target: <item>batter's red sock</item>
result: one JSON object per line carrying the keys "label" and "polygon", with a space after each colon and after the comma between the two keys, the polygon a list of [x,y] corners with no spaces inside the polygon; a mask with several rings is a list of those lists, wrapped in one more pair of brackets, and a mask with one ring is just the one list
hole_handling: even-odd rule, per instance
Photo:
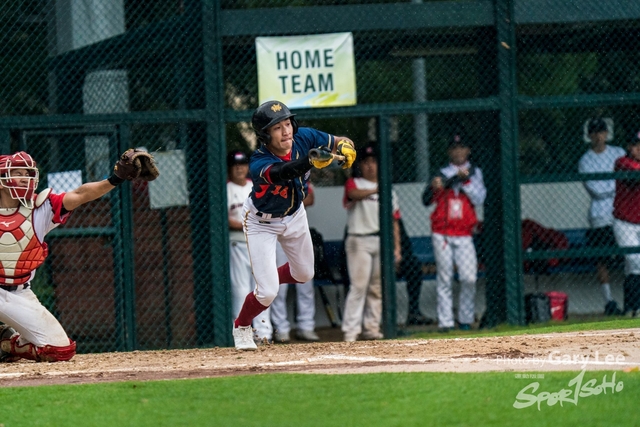
{"label": "batter's red sock", "polygon": [[279,283],[282,284],[302,283],[304,282],[300,282],[293,278],[290,271],[290,267],[288,262],[277,268],[278,269]]}
{"label": "batter's red sock", "polygon": [[252,325],[252,320],[259,314],[268,308],[260,303],[256,298],[253,292],[250,292],[246,297],[243,305],[239,314],[237,318],[234,322],[234,327],[244,326],[243,327]]}

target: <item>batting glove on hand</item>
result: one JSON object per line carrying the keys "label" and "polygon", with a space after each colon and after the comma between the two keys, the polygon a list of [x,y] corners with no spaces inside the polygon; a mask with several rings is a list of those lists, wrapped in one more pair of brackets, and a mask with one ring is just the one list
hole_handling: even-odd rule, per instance
{"label": "batting glove on hand", "polygon": [[342,168],[345,169],[351,168],[356,159],[356,151],[354,147],[352,142],[347,140],[340,140],[337,145],[337,152],[341,155],[345,157],[345,159],[342,163]]}
{"label": "batting glove on hand", "polygon": [[322,147],[319,149],[314,148],[310,150],[308,155],[310,163],[316,168],[320,169],[329,166],[332,162],[334,157],[330,150],[326,147]]}

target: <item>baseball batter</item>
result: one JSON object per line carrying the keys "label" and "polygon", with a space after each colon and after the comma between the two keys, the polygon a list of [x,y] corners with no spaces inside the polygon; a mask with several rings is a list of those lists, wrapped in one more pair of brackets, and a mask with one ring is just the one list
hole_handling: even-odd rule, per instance
{"label": "baseball batter", "polygon": [[[640,247],[640,180],[617,179],[613,214],[614,218],[613,227],[616,240],[620,247]],[[640,309],[640,253],[625,254],[625,280],[623,285],[624,301],[624,313],[635,317]],[[640,131],[633,136],[627,146],[627,155],[616,160],[614,171],[631,171],[640,172]]]}
{"label": "baseball batter", "polygon": [[[253,275],[256,283],[255,290],[247,295],[238,316],[234,322],[233,334],[236,350],[253,350],[257,348],[253,339],[251,326],[254,318],[269,307],[277,294],[280,284],[305,283],[313,278],[314,270],[313,248],[305,210],[302,203],[308,190],[308,181],[311,167],[324,168],[331,164],[335,153],[343,156],[343,168],[351,167],[356,155],[352,140],[345,137],[337,137],[312,128],[299,127],[294,117],[286,105],[278,101],[268,101],[258,107],[252,117],[252,125],[261,144],[251,157],[249,166],[253,184],[252,190],[243,207],[243,228],[247,242]],[[276,261],[276,241],[280,243],[289,261],[278,267]],[[320,157],[310,156],[314,148],[328,154]]]}
{"label": "baseball batter", "polygon": [[[232,315],[234,319],[238,316],[243,302],[247,294],[255,289],[255,283],[253,279],[246,240],[242,228],[242,209],[245,201],[251,192],[252,182],[248,177],[249,165],[249,159],[242,151],[236,150],[227,154],[227,168],[229,181],[227,183],[227,194],[230,249],[230,274],[232,297]],[[272,340],[273,330],[270,318],[270,308],[256,316],[252,323],[255,333],[254,340],[259,343]]]}
{"label": "baseball batter", "polygon": [[431,216],[432,240],[437,270],[436,286],[438,323],[441,331],[448,331],[454,327],[452,288],[455,266],[457,270],[460,284],[458,311],[459,329],[468,330],[474,321],[475,309],[475,288],[477,277],[477,257],[472,236],[473,230],[477,222],[475,207],[484,203],[486,192],[481,169],[468,163],[470,148],[460,135],[455,135],[449,146],[448,152],[450,159],[449,165],[441,169],[439,175],[433,178],[431,186],[427,186],[423,195],[423,201],[426,206],[436,203],[436,207]]}
{"label": "baseball batter", "polygon": [[[125,155],[134,150],[128,150],[114,168],[114,173],[110,178],[97,182],[86,183],[72,191],[55,195],[50,188],[35,194],[39,179],[39,172],[33,159],[26,151],[0,157],[0,321],[5,324],[0,326],[0,362],[11,362],[23,359],[51,362],[69,360],[76,354],[76,343],[68,337],[58,320],[39,302],[30,285],[38,267],[43,264],[48,253],[48,248],[44,240],[45,235],[60,225],[65,223],[73,210],[82,205],[103,196],[125,180],[140,176],[140,162],[135,168]],[[152,160],[151,156],[145,152],[146,157]]]}

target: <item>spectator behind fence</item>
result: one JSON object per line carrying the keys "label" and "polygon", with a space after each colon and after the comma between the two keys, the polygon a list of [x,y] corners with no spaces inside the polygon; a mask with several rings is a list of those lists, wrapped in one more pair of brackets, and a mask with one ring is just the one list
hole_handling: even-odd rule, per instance
{"label": "spectator behind fence", "polygon": [[[613,205],[616,185],[614,180],[598,180],[596,181],[583,181],[584,186],[591,198],[589,213],[589,219],[591,228],[587,230],[586,238],[588,247],[606,247],[617,246],[613,231]],[[607,144],[610,132],[605,120],[600,117],[593,117],[587,123],[587,131],[591,145],[589,150],[581,157],[578,167],[580,173],[594,173],[613,172],[616,160],[625,155],[624,148]],[[620,315],[621,311],[611,294],[609,268],[615,260],[615,256],[597,257],[597,278],[601,286],[605,302],[605,315]]]}
{"label": "spectator behind fence", "polygon": [[[380,330],[382,311],[382,301],[379,214],[378,171],[377,155],[373,147],[369,146],[357,154],[357,162],[361,177],[349,178],[345,184],[344,206],[347,210],[347,234],[345,246],[350,285],[345,304],[342,328],[344,335],[344,341],[350,342],[355,341],[362,331],[361,339],[382,339],[383,335]],[[394,258],[397,267],[402,259],[399,224],[400,214],[396,195],[394,191],[392,195],[393,215]]]}
{"label": "spectator behind fence", "polygon": [[[245,153],[236,150],[227,154],[227,169],[228,175],[227,192],[229,234],[230,246],[229,251],[231,288],[232,294],[232,314],[233,318],[237,317],[247,294],[255,289],[255,282],[252,275],[248,249],[242,227],[242,210],[244,203],[252,189],[252,181],[248,178],[249,166],[249,159]],[[268,308],[253,319],[253,327],[256,331],[252,338],[259,343],[264,340],[268,341],[272,339],[273,330],[270,318],[270,312]]]}
{"label": "spectator behind fence", "polygon": [[441,169],[439,174],[433,178],[423,195],[423,203],[428,206],[435,202],[436,206],[431,216],[433,249],[436,261],[437,276],[436,280],[438,325],[441,332],[449,332],[454,326],[452,287],[455,266],[457,270],[460,287],[458,310],[458,321],[460,330],[470,330],[475,318],[475,295],[477,275],[477,255],[472,236],[477,222],[475,207],[484,203],[486,192],[481,169],[469,163],[470,148],[465,139],[457,133],[451,140],[448,151],[450,161],[449,165]]}
{"label": "spectator behind fence", "polygon": [[[296,289],[297,310],[296,313],[296,338],[305,341],[319,341],[320,339],[315,330],[315,297],[314,280],[312,279],[302,284],[297,284]],[[290,333],[291,329],[291,325],[288,319],[286,300],[289,286],[288,284],[281,284],[278,293],[271,306],[271,317],[274,328],[274,342],[279,343],[286,343],[291,340]],[[276,262],[279,266],[289,262],[280,244],[278,244],[276,250]],[[305,208],[313,205],[315,197],[312,184],[309,182],[309,189],[308,193],[303,201]]]}
{"label": "spectator behind fence", "polygon": [[[640,179],[635,179],[616,179],[616,186],[613,215],[614,216],[613,227],[616,240],[620,247],[635,247],[640,246]],[[624,299],[624,314],[636,317],[640,308],[640,253],[625,254],[625,280],[623,285]],[[614,171],[630,171],[638,172],[638,178],[640,178],[640,131],[638,131],[628,143],[626,155],[616,160]]]}

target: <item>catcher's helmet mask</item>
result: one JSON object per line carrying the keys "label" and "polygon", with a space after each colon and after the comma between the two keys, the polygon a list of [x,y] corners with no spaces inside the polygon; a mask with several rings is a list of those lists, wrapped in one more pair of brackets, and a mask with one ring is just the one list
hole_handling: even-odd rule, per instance
{"label": "catcher's helmet mask", "polygon": [[257,135],[259,141],[265,145],[269,144],[271,140],[271,136],[267,130],[272,126],[287,119],[291,120],[294,136],[298,130],[298,124],[294,117],[295,116],[286,105],[278,101],[267,101],[259,106],[254,113],[252,117],[252,125]]}
{"label": "catcher's helmet mask", "polygon": [[[25,208],[33,209],[35,197],[35,192],[39,182],[39,173],[36,163],[30,155],[24,151],[20,151],[13,154],[0,157],[0,184],[9,190],[10,195],[14,200],[18,200]],[[12,177],[11,171],[22,169],[27,170],[27,176],[21,177]],[[26,179],[26,184],[21,183]]]}

